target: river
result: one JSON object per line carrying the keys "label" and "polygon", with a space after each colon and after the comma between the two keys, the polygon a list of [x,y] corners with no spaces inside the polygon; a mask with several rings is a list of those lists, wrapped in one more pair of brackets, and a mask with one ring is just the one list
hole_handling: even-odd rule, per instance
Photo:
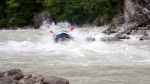
{"label": "river", "polygon": [[[3,71],[16,68],[21,70],[26,73],[36,74],[51,75],[64,78],[70,81],[70,84],[150,84],[150,42],[147,40],[143,41],[139,41],[136,37],[131,37],[131,39],[113,42],[105,42],[99,41],[100,37],[105,36],[102,32],[106,27],[94,27],[90,28],[75,28],[75,30],[71,31],[71,35],[75,38],[73,41],[55,44],[52,39],[52,34],[48,33],[50,29],[28,29],[6,30],[0,30],[0,71]],[[86,42],[85,39],[87,36],[91,36],[97,39],[95,42]]]}

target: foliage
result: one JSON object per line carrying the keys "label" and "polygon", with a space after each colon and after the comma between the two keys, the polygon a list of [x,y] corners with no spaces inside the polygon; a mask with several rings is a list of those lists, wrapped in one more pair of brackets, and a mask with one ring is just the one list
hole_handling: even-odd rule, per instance
{"label": "foliage", "polygon": [[82,24],[86,22],[91,22],[96,19],[95,18],[99,16],[103,16],[105,20],[112,20],[115,14],[119,14],[123,13],[123,5],[124,0],[1,0],[0,7],[0,26],[6,26],[6,24],[10,26],[12,25],[19,26],[32,24],[32,20],[35,14],[40,13],[38,12],[48,11],[56,18],[62,21],[68,21],[75,24]]}
{"label": "foliage", "polygon": [[7,25],[7,20],[5,19],[1,19],[0,22],[0,27],[8,26]]}

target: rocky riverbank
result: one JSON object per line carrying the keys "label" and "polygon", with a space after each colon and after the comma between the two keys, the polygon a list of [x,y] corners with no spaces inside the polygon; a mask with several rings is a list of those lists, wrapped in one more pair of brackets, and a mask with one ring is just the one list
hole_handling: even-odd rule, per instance
{"label": "rocky riverbank", "polygon": [[23,73],[23,71],[19,69],[11,69],[6,71],[0,72],[0,84],[69,84],[69,81],[63,78],[61,78],[49,75],[47,76],[40,75],[34,76],[31,74],[27,74]]}
{"label": "rocky riverbank", "polygon": [[121,39],[130,39],[131,34],[133,36],[139,34],[137,35],[142,35],[139,38],[139,40],[150,40],[149,32],[150,28],[150,3],[149,3],[150,1],[146,0],[124,0],[125,5],[124,10],[124,12],[125,26],[126,24],[125,28],[123,28],[119,30],[118,30],[116,25],[115,24],[111,24],[108,29],[107,29],[102,32],[108,35],[112,34],[113,33],[117,33],[115,34],[113,35],[115,36],[102,37],[101,40],[104,41],[117,41]]}

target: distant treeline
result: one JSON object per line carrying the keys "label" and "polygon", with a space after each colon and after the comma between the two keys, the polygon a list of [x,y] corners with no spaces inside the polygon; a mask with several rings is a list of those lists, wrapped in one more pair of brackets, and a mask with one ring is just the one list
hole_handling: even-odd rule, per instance
{"label": "distant treeline", "polygon": [[99,16],[103,16],[105,20],[111,20],[114,15],[123,13],[124,1],[125,0],[1,0],[0,3],[0,27],[13,26],[17,26],[32,25],[33,23],[33,18],[35,14],[45,11],[49,11],[56,19],[63,21],[67,21],[71,23],[79,24],[88,23],[86,22],[91,22],[96,19],[95,18]]}

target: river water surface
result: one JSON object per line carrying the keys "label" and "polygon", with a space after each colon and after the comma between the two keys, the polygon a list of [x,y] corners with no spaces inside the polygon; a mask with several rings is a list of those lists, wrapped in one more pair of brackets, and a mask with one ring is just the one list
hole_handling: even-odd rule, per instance
{"label": "river water surface", "polygon": [[[101,33],[104,27],[94,27],[92,28],[75,28],[75,31],[70,32],[74,39],[75,40],[64,43],[59,43],[57,44],[52,41],[52,36],[49,32],[50,29],[28,29],[6,30],[0,30],[0,71],[3,71],[15,68],[21,69],[23,72],[27,73],[36,74],[51,75],[64,78],[70,81],[70,84],[150,84],[150,41],[140,41],[135,37],[131,37],[131,39],[114,42],[105,42],[99,41],[100,37],[105,36],[105,35]],[[85,39],[88,35],[96,38],[96,42],[86,42]]]}

